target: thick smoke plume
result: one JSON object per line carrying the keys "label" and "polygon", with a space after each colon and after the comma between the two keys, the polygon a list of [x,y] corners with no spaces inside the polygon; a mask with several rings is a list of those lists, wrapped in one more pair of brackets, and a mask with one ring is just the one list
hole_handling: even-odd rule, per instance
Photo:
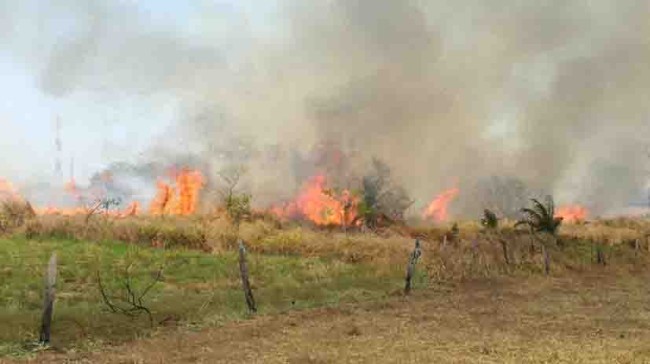
{"label": "thick smoke plume", "polygon": [[[641,1],[503,1],[496,3],[475,0],[447,1],[383,0],[279,1],[263,20],[252,20],[243,7],[197,2],[199,10],[191,13],[192,32],[161,28],[129,2],[92,2],[67,0],[48,10],[74,18],[72,37],[47,39],[57,24],[43,13],[32,13],[27,4],[15,13],[33,17],[47,26],[33,37],[44,45],[39,51],[21,46],[15,51],[40,73],[40,83],[45,91],[64,98],[79,89],[134,94],[167,94],[179,101],[178,126],[152,144],[149,159],[191,154],[205,162],[212,177],[225,166],[235,163],[247,165],[246,187],[261,204],[289,197],[306,177],[323,166],[316,165],[318,145],[334,145],[346,159],[345,166],[328,165],[333,178],[354,183],[376,157],[391,166],[393,177],[413,196],[419,209],[443,189],[459,186],[462,191],[456,214],[474,214],[482,208],[476,184],[495,176],[520,178],[531,190],[553,193],[559,203],[582,203],[601,214],[642,199],[648,179],[646,146],[650,144],[650,63],[649,21],[650,5]],[[0,24],[17,24],[9,12],[1,11]],[[0,32],[11,35],[12,27],[0,25]],[[7,0],[0,8],[11,9]]]}

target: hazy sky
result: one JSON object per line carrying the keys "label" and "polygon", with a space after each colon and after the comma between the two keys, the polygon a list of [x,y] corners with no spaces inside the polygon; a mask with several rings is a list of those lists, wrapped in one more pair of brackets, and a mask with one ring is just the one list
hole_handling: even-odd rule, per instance
{"label": "hazy sky", "polygon": [[[76,176],[80,182],[112,161],[148,160],[177,151],[194,151],[208,165],[220,164],[219,154],[232,155],[243,139],[261,150],[272,145],[281,145],[278,162],[268,162],[273,153],[258,153],[248,160],[251,188],[258,201],[293,194],[305,172],[294,157],[323,141],[337,141],[346,152],[359,150],[363,161],[351,169],[360,174],[373,156],[386,162],[404,187],[422,204],[457,183],[467,192],[477,181],[490,176],[517,176],[536,189],[554,194],[562,203],[585,202],[602,211],[639,199],[648,179],[648,159],[643,149],[650,142],[650,46],[648,42],[650,3],[633,0],[522,1],[506,0],[496,3],[479,0],[313,0],[195,0],[191,1],[131,0],[96,1],[80,0],[0,0],[0,154],[0,175],[15,181],[46,179],[54,165],[54,121],[57,116],[62,120],[63,162],[66,175],[70,158],[74,158]],[[473,200],[469,192],[460,197]]]}
{"label": "hazy sky", "polygon": [[[161,134],[177,117],[178,98],[166,89],[138,91],[124,90],[79,87],[63,94],[54,94],[43,89],[43,73],[56,47],[68,41],[87,26],[83,21],[84,1],[53,1],[44,6],[42,1],[24,1],[0,0],[0,114],[0,175],[17,181],[46,176],[53,171],[55,154],[54,135],[56,116],[62,120],[63,160],[64,174],[68,174],[70,159],[75,158],[75,175],[80,179],[88,177],[111,161],[132,159],[145,150],[155,136]],[[205,1],[115,0],[106,11],[122,11],[132,17],[129,26],[134,26],[153,34],[158,32],[187,38],[194,37],[199,41],[220,43],[228,40],[234,22],[262,35],[267,31],[264,16],[273,10],[273,2],[243,1],[231,0]],[[211,13],[216,24],[196,23],[204,11]],[[120,24],[108,25],[109,29],[118,36]],[[206,33],[207,25],[212,29]]]}

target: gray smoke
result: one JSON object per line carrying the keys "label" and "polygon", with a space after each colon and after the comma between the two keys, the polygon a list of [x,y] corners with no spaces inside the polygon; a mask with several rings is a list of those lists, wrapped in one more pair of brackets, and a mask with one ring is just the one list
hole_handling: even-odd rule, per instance
{"label": "gray smoke", "polygon": [[[32,38],[43,46],[34,49],[17,43],[14,48],[38,73],[44,91],[63,97],[78,89],[134,94],[170,93],[181,102],[178,125],[164,141],[153,142],[151,156],[195,154],[208,163],[211,175],[230,163],[245,164],[248,168],[247,186],[260,202],[288,197],[300,185],[305,157],[318,142],[336,143],[351,160],[345,170],[364,169],[375,156],[389,165],[395,177],[417,201],[417,209],[442,190],[458,185],[470,195],[476,182],[494,176],[517,176],[534,190],[552,192],[560,203],[584,203],[599,213],[625,205],[640,197],[648,179],[645,148],[650,142],[650,79],[649,4],[639,1],[562,1],[526,2],[510,0],[496,3],[475,0],[447,1],[384,0],[278,1],[277,9],[264,19],[274,31],[268,35],[250,24],[244,12],[232,4],[211,7],[199,1],[191,22],[200,26],[193,33],[159,27],[128,2],[93,2],[66,0],[47,11],[73,18],[74,35],[59,39],[49,33],[58,26],[45,11],[31,12],[28,5],[17,6],[16,15],[0,10],[0,34],[14,35],[19,16],[31,17],[45,25]],[[0,1],[0,9],[11,10],[8,1]],[[465,202],[466,211],[476,211]]]}

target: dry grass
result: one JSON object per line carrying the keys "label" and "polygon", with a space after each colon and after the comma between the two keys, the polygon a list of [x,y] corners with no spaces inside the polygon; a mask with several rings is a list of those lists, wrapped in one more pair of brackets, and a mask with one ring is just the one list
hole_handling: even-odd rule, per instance
{"label": "dry grass", "polygon": [[[422,241],[423,254],[415,278],[415,290],[421,297],[405,302],[396,300],[387,307],[351,307],[360,321],[347,317],[345,311],[316,311],[280,317],[264,317],[247,323],[233,324],[222,331],[211,329],[203,333],[209,340],[192,334],[190,340],[173,332],[170,337],[141,342],[132,349],[108,357],[106,362],[164,359],[149,352],[148,342],[166,348],[180,343],[206,352],[160,352],[182,361],[201,360],[211,362],[221,357],[235,359],[236,349],[243,349],[246,362],[333,362],[348,361],[369,362],[373,358],[393,362],[441,361],[464,362],[610,362],[614,359],[632,363],[634,358],[624,353],[640,345],[647,332],[636,333],[633,322],[620,323],[605,314],[636,315],[635,319],[646,319],[642,302],[650,297],[637,274],[650,266],[649,238],[650,222],[645,220],[618,219],[563,226],[560,231],[560,244],[549,248],[552,259],[551,278],[542,280],[542,258],[537,245],[531,247],[531,236],[525,231],[515,230],[508,221],[497,232],[485,232],[477,222],[460,222],[458,234],[452,233],[450,225],[409,227],[399,226],[377,232],[353,232],[346,234],[337,229],[317,229],[297,224],[282,224],[267,217],[243,222],[238,230],[225,218],[210,216],[179,218],[136,217],[119,220],[96,215],[87,224],[82,217],[42,216],[29,219],[19,227],[11,229],[15,241],[26,240],[34,243],[67,240],[82,247],[88,240],[102,243],[122,241],[148,251],[175,255],[189,249],[192,253],[218,260],[234,256],[236,238],[240,236],[260,262],[281,259],[282,263],[272,267],[252,262],[260,277],[288,277],[287,272],[303,271],[318,282],[328,282],[341,267],[363,268],[363,274],[342,274],[334,288],[306,290],[298,280],[278,278],[278,285],[255,287],[269,296],[264,299],[295,309],[293,303],[284,299],[284,292],[311,292],[300,298],[311,304],[302,307],[316,307],[324,305],[316,295],[324,292],[339,302],[346,302],[345,295],[364,297],[365,292],[376,292],[375,298],[400,291],[404,268],[416,237]],[[612,347],[601,349],[590,339],[581,337],[608,320],[632,333],[626,341],[605,342]],[[602,267],[595,264],[594,246],[603,246],[608,266]],[[583,313],[586,302],[603,308],[592,317]],[[236,280],[231,279],[232,298],[241,304]],[[440,284],[461,284],[456,290],[440,292]],[[593,287],[599,282],[590,278],[593,274],[604,280],[605,292]],[[349,335],[330,324],[339,321],[351,331]],[[506,242],[510,264],[506,264],[500,241]],[[245,335],[252,335],[260,350],[247,344]],[[542,333],[543,337],[528,337],[530,332]],[[343,347],[340,356],[330,348]],[[431,318],[421,322],[418,315]],[[635,302],[631,312],[629,297]],[[459,332],[458,324],[467,325]],[[105,360],[93,357],[92,362]],[[325,263],[314,265],[316,259]],[[305,319],[305,325],[295,323]],[[505,292],[501,287],[507,281]]]}
{"label": "dry grass", "polygon": [[637,276],[606,269],[597,272],[548,279],[537,276],[524,279],[479,280],[452,286],[437,286],[425,291],[420,291],[408,299],[396,298],[387,302],[294,312],[281,316],[260,317],[198,332],[165,332],[155,337],[94,354],[48,354],[37,358],[34,362],[137,363],[186,363],[193,362],[226,363],[236,362],[257,363],[645,363],[650,362],[650,315],[647,310],[650,294],[647,285],[647,274]]}
{"label": "dry grass", "polygon": [[[216,253],[234,250],[238,236],[244,239],[250,251],[262,254],[275,254],[343,260],[347,263],[370,263],[377,266],[390,266],[401,265],[413,246],[413,238],[419,238],[423,242],[424,262],[431,278],[441,280],[491,276],[514,271],[537,271],[541,254],[531,250],[531,238],[527,232],[513,229],[513,222],[507,222],[495,233],[486,233],[476,221],[459,222],[459,235],[451,234],[451,225],[410,227],[398,226],[377,232],[353,232],[345,234],[338,229],[316,229],[296,224],[283,225],[267,216],[242,223],[238,231],[227,218],[216,216],[200,216],[184,218],[136,217],[120,220],[97,215],[88,224],[83,217],[41,216],[26,220],[23,226],[13,231],[14,235],[38,240],[57,239],[70,239],[82,241],[119,241],[137,245],[171,249],[184,248]],[[594,244],[605,246],[609,258],[625,263],[639,263],[631,249],[650,250],[650,221],[641,219],[616,219],[590,222],[586,224],[566,224],[560,228],[560,246],[552,249],[555,270],[580,269],[591,264]],[[506,241],[511,265],[506,265],[500,241]]]}

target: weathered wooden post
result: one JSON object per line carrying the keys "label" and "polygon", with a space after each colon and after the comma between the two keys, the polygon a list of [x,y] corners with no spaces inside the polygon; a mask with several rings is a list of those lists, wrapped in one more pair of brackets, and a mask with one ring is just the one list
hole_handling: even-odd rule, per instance
{"label": "weathered wooden post", "polygon": [[421,254],[421,249],[419,239],[415,239],[415,247],[413,251],[410,255],[409,263],[408,263],[405,282],[405,287],[404,292],[406,296],[410,293],[412,286],[412,279],[414,275],[415,270],[415,266]]}
{"label": "weathered wooden post", "polygon": [[511,264],[509,255],[507,242],[506,240],[502,238],[498,238],[498,240],[502,248],[502,252],[504,257],[504,260],[506,265],[510,265]]}
{"label": "weathered wooden post", "polygon": [[49,344],[50,340],[51,326],[53,310],[53,305],[55,298],[55,289],[57,270],[57,260],[56,251],[51,255],[45,275],[44,303],[39,342],[45,345]]}
{"label": "weathered wooden post", "polygon": [[246,259],[246,250],[243,242],[240,238],[239,243],[239,263],[240,273],[242,281],[242,285],[244,293],[247,306],[250,312],[256,312],[257,310],[249,280],[248,269]]}
{"label": "weathered wooden post", "polygon": [[606,261],[605,256],[603,249],[603,247],[601,243],[597,243],[596,246],[596,260],[597,264],[602,265],[606,265]]}
{"label": "weathered wooden post", "polygon": [[542,243],[542,250],[544,261],[544,269],[545,275],[549,275],[550,273],[550,254],[546,245],[547,244]]}

